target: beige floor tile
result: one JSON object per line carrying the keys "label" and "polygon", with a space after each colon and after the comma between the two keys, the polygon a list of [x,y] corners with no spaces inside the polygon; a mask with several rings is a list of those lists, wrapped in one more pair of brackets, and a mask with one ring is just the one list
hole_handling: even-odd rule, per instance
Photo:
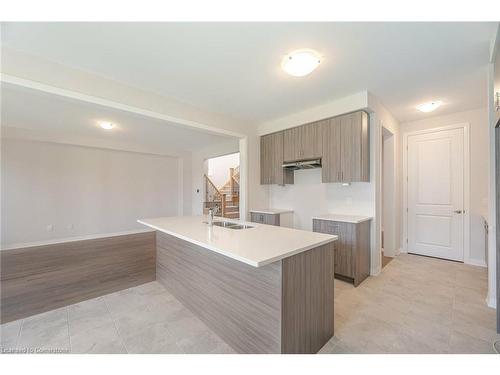
{"label": "beige floor tile", "polygon": [[63,352],[68,351],[69,353],[70,347],[69,336],[67,323],[65,324],[57,325],[53,325],[44,328],[36,327],[36,329],[30,328],[25,330],[23,325],[17,345],[18,348],[27,350],[34,353],[41,352],[61,351]]}
{"label": "beige floor tile", "polygon": [[189,354],[230,354],[235,352],[225,342],[214,333],[207,329],[205,329],[192,335],[187,335],[181,338],[177,341],[177,345],[181,348],[184,353]]}
{"label": "beige floor tile", "polygon": [[106,304],[103,298],[99,298],[82,302],[74,305],[68,306],[68,318],[70,335],[77,335],[78,333],[87,331],[96,328],[113,324],[113,319],[107,308]]}
{"label": "beige floor tile", "polygon": [[0,346],[4,349],[10,349],[16,347],[21,328],[22,320],[11,322],[0,325]]}
{"label": "beige floor tile", "polygon": [[68,314],[67,307],[40,314],[24,319],[21,328],[17,346],[21,348],[25,348],[37,351],[59,349],[62,351],[69,350],[69,337]]}
{"label": "beige floor tile", "polygon": [[121,339],[118,334],[113,322],[108,323],[110,324],[99,326],[95,326],[86,330],[81,330],[74,335],[70,335],[71,352],[77,354],[77,353],[108,354],[126,353],[126,350]]}
{"label": "beige floor tile", "polygon": [[139,354],[143,353],[160,354],[179,354],[184,353],[176,343],[176,339],[168,329],[168,324],[164,322],[162,323],[156,323],[149,326],[145,329],[135,335],[125,338],[124,341],[127,352]]}
{"label": "beige floor tile", "polygon": [[138,334],[150,326],[150,325],[164,321],[164,318],[150,311],[147,305],[140,305],[138,306],[130,307],[129,309],[118,314],[113,315],[116,326],[121,337],[124,338]]}
{"label": "beige floor tile", "polygon": [[457,354],[494,354],[493,343],[475,338],[466,334],[456,331],[452,331],[450,339],[450,352]]}
{"label": "beige floor tile", "polygon": [[359,287],[349,290],[345,289],[335,300],[335,335],[341,340],[335,345],[325,346],[325,350],[342,353],[430,353],[467,352],[467,337],[471,337],[470,352],[491,352],[485,342],[492,343],[498,336],[495,331],[495,312],[485,305],[485,295],[487,275],[485,268],[469,266],[454,262],[405,254],[397,257],[376,277],[369,277]]}

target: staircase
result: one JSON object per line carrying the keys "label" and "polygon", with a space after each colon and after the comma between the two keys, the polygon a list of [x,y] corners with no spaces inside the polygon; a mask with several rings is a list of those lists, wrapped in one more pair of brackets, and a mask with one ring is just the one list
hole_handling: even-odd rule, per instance
{"label": "staircase", "polygon": [[239,184],[240,180],[239,167],[235,168],[230,168],[228,181],[221,187],[217,188],[213,183],[208,176],[205,175],[205,191],[204,214],[208,213],[209,208],[215,208],[215,215],[218,216],[234,219],[239,219]]}

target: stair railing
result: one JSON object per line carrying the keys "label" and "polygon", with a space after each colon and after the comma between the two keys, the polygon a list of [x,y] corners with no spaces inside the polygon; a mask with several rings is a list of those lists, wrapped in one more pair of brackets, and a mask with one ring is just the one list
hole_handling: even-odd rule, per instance
{"label": "stair railing", "polygon": [[216,215],[224,217],[226,210],[226,194],[221,192],[210,179],[205,173],[204,177],[205,181],[205,208],[214,208]]}
{"label": "stair railing", "polygon": [[229,187],[230,187],[232,204],[236,206],[239,202],[239,166],[235,168],[230,168]]}

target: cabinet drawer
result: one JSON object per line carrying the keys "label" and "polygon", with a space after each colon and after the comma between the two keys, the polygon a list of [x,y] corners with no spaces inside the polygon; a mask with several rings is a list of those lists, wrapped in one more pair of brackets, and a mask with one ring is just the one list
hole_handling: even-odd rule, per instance
{"label": "cabinet drawer", "polygon": [[338,235],[340,238],[340,235],[343,229],[343,225],[347,224],[346,223],[336,222],[325,220],[313,219],[313,231],[316,232],[328,234]]}
{"label": "cabinet drawer", "polygon": [[271,225],[280,226],[280,215],[278,214],[271,214],[252,212],[251,215],[251,222],[252,222]]}

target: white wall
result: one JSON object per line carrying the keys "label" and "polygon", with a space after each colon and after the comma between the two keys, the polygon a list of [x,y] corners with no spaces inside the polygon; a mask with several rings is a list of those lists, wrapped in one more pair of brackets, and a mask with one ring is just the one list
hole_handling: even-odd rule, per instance
{"label": "white wall", "polygon": [[337,183],[321,183],[321,169],[316,169],[295,171],[295,177],[294,184],[284,186],[270,185],[270,207],[275,208],[294,209],[294,224],[295,228],[307,230],[312,230],[312,217],[316,215],[332,212],[345,213],[347,214],[374,215],[374,192],[370,183],[353,183],[349,186],[343,186]]}
{"label": "white wall", "polygon": [[497,289],[499,283],[500,261],[497,257],[497,225],[497,207],[496,196],[498,187],[496,183],[496,171],[499,167],[496,163],[496,149],[495,128],[497,120],[497,115],[495,105],[495,93],[500,91],[500,24],[497,24],[497,29],[490,46],[490,62],[488,65],[488,81],[487,85],[489,134],[489,156],[490,164],[489,195],[489,222],[490,226],[489,230],[488,247],[488,293],[487,302],[490,307],[494,308],[498,306],[498,302],[497,297],[499,293]]}
{"label": "white wall", "polygon": [[360,91],[360,92],[341,98],[336,99],[311,108],[310,108],[259,124],[258,131],[259,136],[283,130],[289,128],[320,120],[338,115],[356,111],[368,107],[368,101],[369,93],[366,91]]}
{"label": "white wall", "polygon": [[372,222],[371,233],[372,238],[371,245],[371,274],[376,276],[382,269],[381,258],[382,199],[382,142],[383,128],[394,134],[395,146],[393,152],[394,167],[396,171],[393,188],[394,192],[394,228],[385,228],[386,231],[394,236],[394,242],[399,243],[400,212],[401,196],[398,180],[399,179],[400,159],[398,150],[400,127],[399,123],[375,95],[368,93],[368,106],[372,112],[370,118],[371,140],[370,145],[372,186],[374,190],[374,204],[375,218]]}
{"label": "white wall", "polygon": [[[401,124],[401,133],[403,138],[409,132],[429,129],[461,123],[470,123],[470,129],[470,226],[471,230],[470,241],[470,262],[479,265],[485,265],[486,258],[484,222],[483,217],[488,219],[488,210],[489,158],[489,149],[488,120],[486,107],[479,109],[452,114],[444,116],[436,116],[422,120],[404,123]],[[401,210],[401,215],[405,214]],[[403,151],[401,148],[401,156]],[[401,187],[403,180],[401,179]]]}
{"label": "white wall", "polygon": [[395,135],[384,129],[382,157],[382,200],[381,227],[384,233],[384,242],[383,240],[384,255],[393,257],[398,254],[399,244],[396,234],[399,227],[395,224],[399,217],[399,213],[396,208],[397,207],[396,190],[397,182],[395,178],[396,174],[395,145]]}
{"label": "white wall", "polygon": [[[177,158],[59,144],[9,139],[2,139],[1,180],[1,194],[2,246],[16,244],[61,239],[72,237],[120,232],[145,228],[136,222],[137,218],[176,215],[179,209],[179,168],[181,164]],[[47,231],[47,225],[53,225],[53,231]]]}
{"label": "white wall", "polygon": [[234,153],[213,158],[209,158],[206,162],[206,172],[208,176],[215,185],[220,188],[229,180],[230,168],[235,168],[239,166],[240,162],[240,153]]}

